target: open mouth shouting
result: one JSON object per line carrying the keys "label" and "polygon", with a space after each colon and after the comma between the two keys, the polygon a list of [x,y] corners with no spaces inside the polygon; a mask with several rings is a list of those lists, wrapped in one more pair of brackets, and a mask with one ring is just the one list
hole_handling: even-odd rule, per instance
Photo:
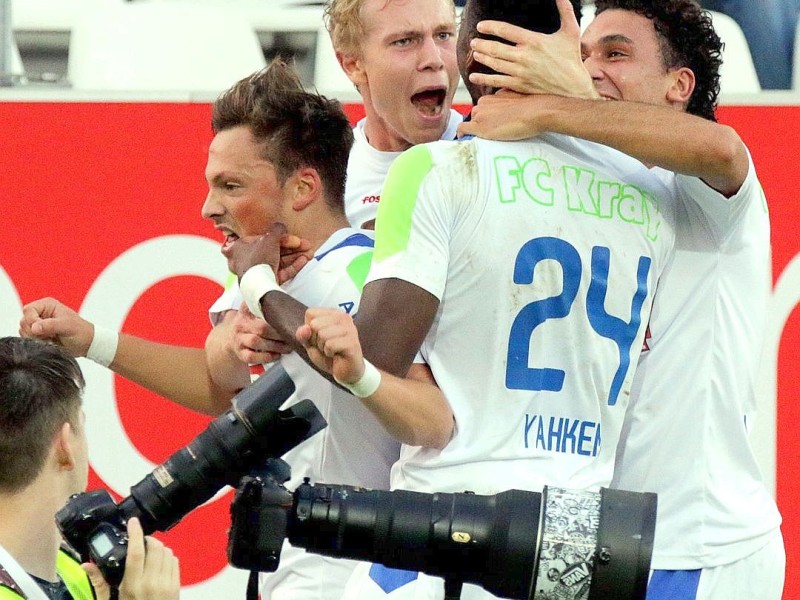
{"label": "open mouth shouting", "polygon": [[217,228],[222,232],[224,236],[223,242],[222,244],[221,251],[224,255],[239,238],[239,236],[234,232],[224,228]]}
{"label": "open mouth shouting", "polygon": [[411,101],[417,111],[423,118],[430,119],[438,119],[442,114],[447,93],[446,87],[442,86],[423,88],[411,96]]}

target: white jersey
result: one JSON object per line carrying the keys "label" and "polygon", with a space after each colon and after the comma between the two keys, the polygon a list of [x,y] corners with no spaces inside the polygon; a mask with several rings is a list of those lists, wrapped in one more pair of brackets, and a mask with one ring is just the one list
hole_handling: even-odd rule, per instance
{"label": "white jersey", "polygon": [[[283,356],[280,362],[294,381],[297,390],[285,403],[285,407],[305,399],[311,399],[329,424],[326,428],[287,453],[283,458],[292,466],[292,476],[286,487],[293,490],[307,476],[315,483],[345,484],[378,489],[388,489],[390,467],[398,459],[399,445],[385,430],[360,400],[333,385],[311,368],[296,353]],[[291,280],[282,286],[284,291],[307,306],[338,307],[351,315],[357,311],[362,287],[369,268],[373,247],[372,233],[353,229],[342,229],[331,236],[318,250],[314,258]],[[301,549],[292,548],[286,544],[282,552],[279,570],[263,578],[261,597],[273,600],[340,599],[345,583],[356,563],[308,553]],[[243,302],[236,286],[226,291],[210,310],[212,322],[217,322],[224,311],[239,308]]]}
{"label": "white jersey", "polygon": [[658,516],[652,568],[659,569],[695,569],[727,564],[759,550],[779,526],[781,520],[774,501],[764,486],[748,440],[746,417],[754,412],[755,388],[765,329],[767,303],[771,288],[770,228],[766,202],[751,159],[746,180],[737,194],[727,199],[698,179],[657,170],[679,196],[675,256],[662,277],[651,317],[649,333],[634,382],[631,407],[624,426],[614,485],[626,489],[658,492]]}
{"label": "white jersey", "polygon": [[403,446],[401,459],[392,470],[392,487],[424,491],[495,493],[512,488],[540,491],[544,485],[593,490],[610,483],[617,442],[657,280],[671,252],[674,238],[671,193],[641,163],[607,147],[551,133],[520,143],[481,141],[427,143],[407,151],[390,170],[377,220],[375,257],[368,281],[398,277],[424,289],[440,299],[439,309],[421,350],[455,415],[456,435],[443,451]]}
{"label": "white jersey", "polygon": [[[365,119],[361,119],[354,128],[354,144],[349,155],[345,195],[345,210],[348,221],[354,227],[361,227],[366,223],[375,219],[382,188],[387,174],[392,163],[402,152],[379,151],[369,144],[364,131]],[[451,109],[449,123],[441,138],[443,140],[455,140],[457,127],[463,120],[463,115]]]}

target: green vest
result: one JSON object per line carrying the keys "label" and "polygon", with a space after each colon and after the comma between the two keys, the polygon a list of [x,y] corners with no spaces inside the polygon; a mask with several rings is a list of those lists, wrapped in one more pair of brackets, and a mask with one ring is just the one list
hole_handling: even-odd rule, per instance
{"label": "green vest", "polygon": [[[58,553],[56,569],[58,574],[64,582],[73,600],[94,600],[95,597],[87,575],[83,570],[79,563],[63,550]],[[11,589],[3,585],[0,585],[0,600],[20,600],[21,596]]]}

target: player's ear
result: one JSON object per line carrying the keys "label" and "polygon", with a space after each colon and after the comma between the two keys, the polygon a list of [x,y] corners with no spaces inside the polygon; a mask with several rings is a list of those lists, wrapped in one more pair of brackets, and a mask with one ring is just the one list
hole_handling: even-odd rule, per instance
{"label": "player's ear", "polygon": [[56,462],[60,470],[70,470],[74,469],[76,464],[75,451],[72,444],[74,437],[71,424],[66,421],[56,433],[53,444]]}
{"label": "player's ear", "polygon": [[297,211],[302,211],[310,205],[319,197],[322,195],[323,189],[322,182],[316,169],[309,167],[305,167],[297,170],[291,179],[291,202],[292,210]]}
{"label": "player's ear", "polygon": [[367,83],[367,76],[361,58],[357,55],[353,53],[345,53],[337,51],[336,57],[342,69],[357,88]]}
{"label": "player's ear", "polygon": [[683,67],[670,71],[671,84],[667,92],[667,99],[670,103],[685,106],[689,101],[695,88],[696,82],[695,76],[692,70],[687,67]]}

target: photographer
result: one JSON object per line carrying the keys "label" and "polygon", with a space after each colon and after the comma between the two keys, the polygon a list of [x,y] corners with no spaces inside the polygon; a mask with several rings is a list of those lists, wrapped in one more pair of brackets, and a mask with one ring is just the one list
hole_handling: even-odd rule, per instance
{"label": "photographer", "polygon": [[[86,489],[88,474],[88,452],[81,401],[84,378],[75,360],[58,347],[34,340],[6,337],[0,339],[0,598],[26,598],[30,600],[85,600],[110,598],[110,590],[95,565],[80,565],[63,546],[54,516],[70,496]],[[133,518],[128,524],[130,539],[126,568],[119,595],[120,600],[170,600],[179,598],[179,563],[169,549],[156,539],[144,536],[139,522]]]}

